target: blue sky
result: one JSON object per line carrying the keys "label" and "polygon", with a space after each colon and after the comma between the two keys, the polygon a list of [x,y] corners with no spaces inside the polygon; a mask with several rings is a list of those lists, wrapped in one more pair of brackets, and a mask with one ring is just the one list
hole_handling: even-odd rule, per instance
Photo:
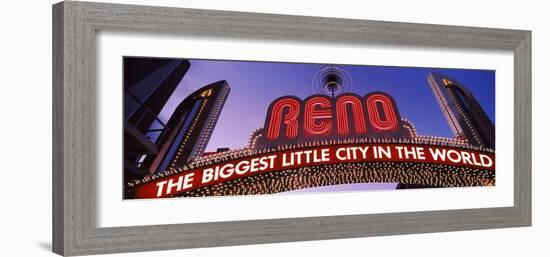
{"label": "blue sky", "polygon": [[[285,95],[294,95],[302,99],[315,93],[312,86],[313,76],[324,66],[320,64],[253,62],[241,61],[191,60],[191,67],[161,113],[161,119],[166,121],[176,107],[186,96],[203,86],[221,80],[228,80],[231,90],[206,151],[214,151],[220,147],[238,148],[246,146],[250,135],[254,130],[263,126],[268,106],[276,98]],[[401,117],[411,120],[415,125],[419,134],[450,137],[452,133],[427,83],[428,72],[438,72],[454,78],[470,89],[494,123],[495,112],[495,71],[489,70],[447,69],[433,68],[339,65],[350,74],[353,83],[351,92],[364,95],[372,91],[383,91],[393,96],[397,104]]]}

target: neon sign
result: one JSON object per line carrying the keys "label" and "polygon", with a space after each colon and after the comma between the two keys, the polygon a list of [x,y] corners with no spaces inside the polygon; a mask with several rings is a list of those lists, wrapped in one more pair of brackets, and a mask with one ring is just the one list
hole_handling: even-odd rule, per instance
{"label": "neon sign", "polygon": [[401,119],[394,99],[388,94],[381,92],[372,92],[363,97],[350,93],[342,94],[334,98],[323,95],[313,95],[303,100],[293,96],[282,96],[271,103],[266,117],[264,129],[263,145],[269,147],[289,143],[293,143],[326,139],[340,139],[344,137],[354,138],[361,137],[375,137],[404,138],[408,137],[401,125]]}

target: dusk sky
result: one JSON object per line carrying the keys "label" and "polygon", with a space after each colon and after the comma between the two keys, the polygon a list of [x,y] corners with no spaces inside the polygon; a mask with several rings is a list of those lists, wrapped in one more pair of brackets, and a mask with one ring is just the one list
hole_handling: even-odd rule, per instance
{"label": "dusk sky", "polygon": [[[160,114],[160,119],[166,122],[179,103],[194,91],[208,84],[222,80],[227,80],[231,90],[206,150],[208,152],[215,151],[219,148],[227,147],[232,149],[246,147],[252,132],[263,126],[269,104],[279,96],[292,95],[303,99],[318,92],[314,91],[313,82],[314,75],[326,65],[322,64],[280,63],[238,61],[190,60],[191,66]],[[419,134],[435,136],[452,137],[453,135],[427,82],[428,72],[437,72],[452,77],[468,87],[482,106],[491,120],[495,123],[495,71],[489,70],[444,69],[434,68],[340,65],[350,76],[352,81],[351,92],[363,96],[372,91],[382,91],[391,95],[395,100],[401,116],[413,122]],[[291,191],[286,193],[327,192],[396,189],[397,183],[360,183],[358,184],[320,187]]]}
{"label": "dusk sky", "polygon": [[[238,148],[246,146],[252,132],[263,126],[269,104],[278,97],[285,95],[293,95],[303,99],[315,93],[312,85],[313,77],[324,65],[312,64],[202,60],[191,60],[191,67],[160,114],[162,120],[166,122],[174,109],[183,99],[194,91],[208,84],[221,80],[228,81],[231,91],[225,104],[206,151],[214,151],[221,147]],[[401,117],[411,120],[415,125],[419,134],[449,137],[453,136],[427,82],[428,73],[432,71],[447,75],[459,81],[470,89],[494,123],[495,112],[495,71],[479,70],[371,66],[339,65],[351,75],[353,83],[351,91],[361,96],[373,91],[383,91],[393,96],[397,104]]]}

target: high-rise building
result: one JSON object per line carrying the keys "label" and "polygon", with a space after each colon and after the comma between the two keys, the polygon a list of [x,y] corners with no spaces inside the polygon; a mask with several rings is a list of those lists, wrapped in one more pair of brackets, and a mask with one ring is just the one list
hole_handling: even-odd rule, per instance
{"label": "high-rise building", "polygon": [[155,154],[144,155],[138,159],[136,166],[141,169],[147,169],[149,174],[175,167],[180,167],[192,160],[203,155],[217,121],[230,91],[230,87],[226,81],[222,80],[206,86],[196,91],[184,99],[176,108],[166,125],[166,129],[160,134],[157,140],[158,152]]}
{"label": "high-rise building", "polygon": [[164,122],[160,119],[159,115],[192,64],[187,60],[179,59],[124,57],[124,181],[130,181],[172,167],[184,166],[188,161],[203,155],[206,147],[230,90],[227,82],[222,80],[203,87],[189,95],[178,104],[168,121]]}
{"label": "high-rise building", "polygon": [[190,62],[182,59],[152,58],[130,57],[124,57],[123,62],[124,106],[124,158],[125,180],[141,177],[149,172],[147,170],[139,169],[135,164],[140,157],[146,155],[158,154],[158,146],[154,138],[164,130],[166,126],[158,117],[165,104],[171,96],[190,67]]}
{"label": "high-rise building", "polygon": [[448,76],[432,72],[428,76],[428,82],[441,109],[451,129],[456,137],[465,140],[472,145],[488,147],[494,149],[495,147],[495,129],[494,125],[472,93],[462,84],[458,81]]}
{"label": "high-rise building", "polygon": [[178,59],[153,58],[125,57],[123,61],[125,99],[125,115],[127,122],[141,132],[146,134],[151,125],[157,121],[157,117],[167,101],[177,87],[188,70],[190,66],[190,61]]}

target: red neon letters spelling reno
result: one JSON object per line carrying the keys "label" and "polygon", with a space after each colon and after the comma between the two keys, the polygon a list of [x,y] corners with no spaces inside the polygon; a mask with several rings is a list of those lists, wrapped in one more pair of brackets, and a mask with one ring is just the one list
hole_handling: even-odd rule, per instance
{"label": "red neon letters spelling reno", "polygon": [[373,92],[364,97],[360,97],[354,94],[344,94],[333,99],[323,95],[314,95],[307,98],[303,101],[293,96],[287,96],[276,99],[270,106],[265,125],[265,135],[267,140],[276,140],[280,138],[295,139],[301,132],[304,137],[313,136],[326,136],[331,135],[344,136],[352,134],[357,135],[363,135],[372,130],[376,133],[397,131],[399,124],[399,117],[394,100],[389,95],[379,92]]}

